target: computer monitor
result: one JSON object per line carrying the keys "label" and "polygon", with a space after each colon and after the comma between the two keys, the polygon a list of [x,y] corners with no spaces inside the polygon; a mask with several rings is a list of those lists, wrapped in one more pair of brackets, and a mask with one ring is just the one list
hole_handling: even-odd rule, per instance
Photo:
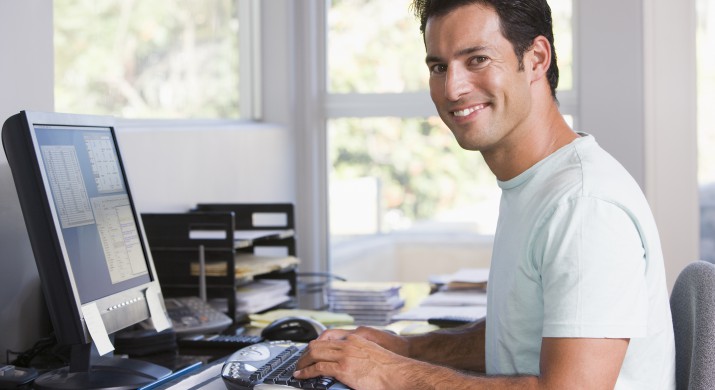
{"label": "computer monitor", "polygon": [[97,388],[97,383],[105,383],[112,388],[135,388],[170,374],[170,370],[152,364],[116,358],[91,357],[91,345],[108,335],[152,317],[156,320],[166,315],[158,280],[140,218],[133,201],[117,143],[113,118],[100,116],[31,112],[24,111],[7,119],[2,128],[2,142],[12,173],[37,266],[50,317],[59,343],[72,346],[70,366],[49,374],[37,381],[35,387],[88,388]]}

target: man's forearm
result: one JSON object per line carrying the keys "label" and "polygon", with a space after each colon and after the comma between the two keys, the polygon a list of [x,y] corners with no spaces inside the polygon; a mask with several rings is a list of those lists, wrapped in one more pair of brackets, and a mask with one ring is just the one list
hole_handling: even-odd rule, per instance
{"label": "man's forearm", "polygon": [[447,368],[419,362],[412,362],[409,367],[399,371],[410,373],[393,384],[392,388],[419,390],[449,390],[496,389],[540,389],[540,381],[538,377],[534,376],[477,376],[463,373]]}
{"label": "man's forearm", "polygon": [[461,327],[435,331],[428,334],[408,337],[409,345],[409,357],[414,359],[463,370],[478,372],[485,372],[485,321]]}

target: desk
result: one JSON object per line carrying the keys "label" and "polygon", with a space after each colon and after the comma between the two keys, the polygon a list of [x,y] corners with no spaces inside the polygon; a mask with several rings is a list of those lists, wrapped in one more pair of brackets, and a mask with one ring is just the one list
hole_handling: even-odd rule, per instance
{"label": "desk", "polygon": [[216,390],[223,390],[227,389],[220,375],[224,359],[219,360],[198,369],[157,387],[152,387],[151,389],[163,390],[164,389],[178,390],[193,389]]}
{"label": "desk", "polygon": [[[193,389],[219,390],[227,389],[220,375],[226,356],[191,372],[181,377],[173,380],[154,388],[175,390],[182,389]],[[415,308],[431,291],[430,286],[425,283],[404,283],[401,291],[401,295],[405,300],[405,309]],[[421,328],[427,331],[437,329],[435,328]],[[392,325],[388,325],[388,330]]]}
{"label": "desk", "polygon": [[[226,389],[226,386],[220,376],[222,367],[225,360],[229,354],[227,356],[220,358],[191,371],[180,377],[175,378],[159,386],[151,387],[151,389],[169,389],[173,390],[182,389],[205,389],[209,390]],[[430,286],[426,283],[406,283],[402,285],[400,294],[405,301],[405,308],[411,308],[417,306],[422,299],[430,293]],[[247,331],[249,333],[257,330],[249,327]]]}

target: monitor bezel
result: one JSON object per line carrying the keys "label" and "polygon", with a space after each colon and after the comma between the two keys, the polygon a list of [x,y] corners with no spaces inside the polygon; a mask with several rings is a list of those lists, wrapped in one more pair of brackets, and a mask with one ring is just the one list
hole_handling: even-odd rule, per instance
{"label": "monitor bezel", "polygon": [[[147,292],[151,288],[161,299],[161,292],[157,275],[139,212],[132,196],[131,188],[122,159],[116,131],[116,122],[114,118],[106,116],[26,111],[22,111],[8,119],[3,127],[3,145],[12,171],[34,254],[45,298],[58,342],[62,344],[86,344],[92,341],[83,312],[83,306],[96,305],[107,333],[110,334],[151,317],[149,307]],[[110,129],[119,165],[134,218],[136,222],[142,250],[145,257],[149,281],[89,302],[81,302],[69,257],[66,250],[57,211],[53,201],[34,126],[54,126]]]}

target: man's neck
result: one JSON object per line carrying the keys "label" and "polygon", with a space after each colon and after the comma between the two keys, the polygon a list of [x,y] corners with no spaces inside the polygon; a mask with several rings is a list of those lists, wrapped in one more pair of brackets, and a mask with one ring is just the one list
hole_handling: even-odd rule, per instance
{"label": "man's neck", "polygon": [[556,151],[579,137],[568,125],[559,111],[556,102],[552,101],[541,111],[543,114],[530,117],[510,134],[511,140],[501,147],[495,150],[482,152],[488,166],[500,181],[507,181],[517,176]]}

